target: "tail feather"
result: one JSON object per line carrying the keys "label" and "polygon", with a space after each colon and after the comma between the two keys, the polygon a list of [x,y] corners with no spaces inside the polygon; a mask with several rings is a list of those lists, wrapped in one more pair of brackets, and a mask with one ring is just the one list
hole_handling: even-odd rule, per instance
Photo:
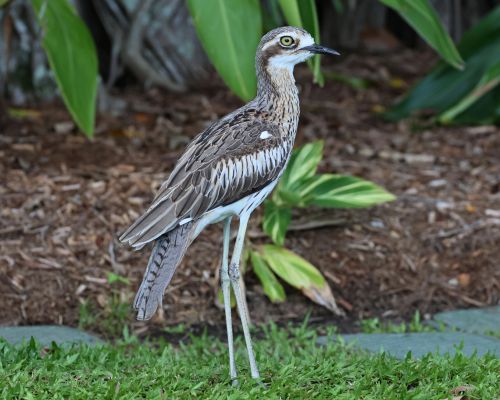
{"label": "tail feather", "polygon": [[153,316],[158,307],[162,306],[163,293],[170,282],[175,271],[178,265],[182,259],[192,239],[192,234],[194,225],[192,221],[181,226],[175,228],[157,239],[148,263],[143,279],[142,283],[136,295],[134,302],[134,308],[138,311],[137,320],[148,320]]}
{"label": "tail feather", "polygon": [[140,247],[158,237],[164,232],[168,231],[178,223],[177,219],[175,215],[175,207],[170,201],[165,201],[154,208],[151,208],[139,218],[124,232],[120,238],[120,241],[127,242],[134,247]]}

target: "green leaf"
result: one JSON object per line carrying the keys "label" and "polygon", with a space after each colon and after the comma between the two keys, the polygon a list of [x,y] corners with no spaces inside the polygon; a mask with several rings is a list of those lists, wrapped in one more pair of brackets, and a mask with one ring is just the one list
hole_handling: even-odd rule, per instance
{"label": "green leaf", "polygon": [[[320,31],[316,6],[315,0],[278,0],[284,15],[289,25],[300,27],[302,27],[312,35],[316,43],[320,43]],[[321,72],[320,65],[320,56],[316,55],[308,63],[313,72],[314,82],[322,86],[324,83],[324,78]]]}
{"label": "green leaf", "polygon": [[304,206],[303,200],[300,196],[299,193],[290,191],[283,188],[278,185],[277,191],[275,190],[273,195],[272,200],[277,206],[282,207],[300,207]]}
{"label": "green leaf", "polygon": [[[311,205],[340,208],[366,207],[388,201],[394,200],[395,197],[376,184],[355,177],[327,174],[316,175],[318,165],[322,157],[323,143],[320,141],[307,144],[295,150],[272,198],[273,205],[267,206],[266,211],[269,219],[279,217],[272,214],[278,212],[270,207],[278,208],[305,207]],[[269,226],[264,230],[272,236],[275,243],[282,244],[273,238],[278,237],[279,230],[274,221],[268,220]],[[275,229],[275,237],[269,233]]]}
{"label": "green leaf", "polygon": [[292,286],[301,289],[308,286],[314,285],[320,287],[326,286],[326,281],[322,275],[314,266],[304,259],[296,254],[280,246],[274,245],[264,245],[262,254],[265,260],[276,274],[282,279]]}
{"label": "green leaf", "polygon": [[300,189],[304,197],[307,197],[307,204],[323,207],[342,208],[358,208],[367,207],[385,202],[394,200],[395,196],[373,183],[359,178],[348,176],[328,174],[324,174],[315,177],[306,182]]}
{"label": "green leaf", "polygon": [[188,0],[188,5],[200,40],[210,60],[226,84],[241,98],[247,101],[254,97],[256,93],[255,53],[262,34],[262,21],[259,0]]}
{"label": "green leaf", "polygon": [[309,143],[295,150],[294,150],[287,167],[280,181],[278,189],[284,189],[292,192],[299,185],[302,180],[309,178],[315,175],[319,162],[321,161],[323,149],[323,141],[317,141],[312,143]]}
{"label": "green leaf", "polygon": [[259,253],[252,251],[250,254],[254,272],[257,276],[261,282],[265,293],[272,302],[283,302],[286,298],[285,291],[284,289]]}
{"label": "green leaf", "polygon": [[336,313],[342,313],[337,306],[330,288],[325,279],[316,267],[300,256],[280,246],[272,245],[264,245],[262,251],[262,256],[274,273],[290,285],[301,290],[310,299]]}
{"label": "green leaf", "polygon": [[[443,113],[456,105],[465,97],[470,94],[492,67],[500,62],[500,5],[463,35],[458,47],[466,62],[467,68],[461,72],[441,62],[422,80],[421,80],[401,102],[384,115],[388,120],[397,120],[407,117],[416,110],[425,110],[437,113]],[[472,123],[498,123],[500,119],[500,87],[496,87],[455,118],[455,122]]]}
{"label": "green leaf", "polygon": [[42,44],[47,54],[48,59],[65,104],[79,128],[89,137],[93,137],[95,116],[98,68],[96,51],[92,37],[84,23],[78,16],[67,0],[31,0],[44,33]]}
{"label": "green leaf", "polygon": [[263,222],[263,230],[270,236],[274,243],[279,245],[283,245],[288,225],[289,225],[291,217],[291,212],[290,208],[279,207],[275,202],[271,201],[266,201]]}
{"label": "green leaf", "polygon": [[112,284],[116,282],[121,283],[126,285],[130,285],[130,280],[127,278],[120,275],[116,274],[112,272],[108,272],[107,275],[107,280],[109,284]]}
{"label": "green leaf", "polygon": [[451,38],[441,23],[439,17],[434,9],[430,4],[428,0],[379,0],[384,4],[392,8],[400,14],[427,43],[437,51],[444,60],[457,69],[463,69],[464,63],[460,55]]}
{"label": "green leaf", "polygon": [[[316,43],[320,44],[320,30],[315,0],[302,0],[298,1],[301,17],[303,24],[303,28],[307,30],[313,37]],[[313,81],[323,87],[325,81],[321,69],[321,55],[315,55],[309,63],[309,66],[312,62]]]}
{"label": "green leaf", "polygon": [[460,114],[470,107],[486,94],[496,88],[500,83],[500,63],[497,63],[488,69],[474,89],[468,95],[463,98],[454,106],[442,114],[438,119],[440,123],[450,123]]}
{"label": "green leaf", "polygon": [[267,0],[269,1],[261,2],[262,8],[263,27],[265,32],[267,32],[280,26],[285,25],[283,16],[281,12],[278,0]]}
{"label": "green leaf", "polygon": [[[291,25],[301,27],[303,26],[298,0],[279,0],[279,3],[284,15],[287,22]],[[308,1],[310,0],[305,0]]]}
{"label": "green leaf", "polygon": [[10,0],[0,0],[0,8],[7,4],[7,2]]}
{"label": "green leaf", "polygon": [[76,353],[68,355],[66,358],[65,363],[64,361],[64,366],[68,366],[76,362],[76,361],[80,355],[77,351]]}
{"label": "green leaf", "polygon": [[[223,292],[221,288],[219,288],[218,291],[218,302],[223,308],[224,304],[224,299]],[[231,308],[235,308],[236,306],[236,300],[234,294],[232,290],[230,290],[230,306]]]}

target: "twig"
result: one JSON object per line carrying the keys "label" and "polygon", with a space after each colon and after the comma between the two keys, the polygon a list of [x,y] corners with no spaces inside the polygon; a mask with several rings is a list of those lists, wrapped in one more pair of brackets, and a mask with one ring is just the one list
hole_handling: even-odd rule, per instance
{"label": "twig", "polygon": [[[286,231],[301,231],[318,229],[326,227],[336,226],[340,226],[345,225],[348,221],[347,219],[331,218],[326,218],[324,219],[302,220],[296,221],[292,221],[288,227]],[[261,231],[254,231],[249,231],[248,236],[254,239],[266,237],[269,235]]]}
{"label": "twig", "polygon": [[475,221],[470,224],[466,224],[461,227],[445,231],[441,231],[434,235],[430,235],[425,238],[427,239],[444,239],[456,236],[460,239],[462,239],[466,236],[470,235],[478,230],[485,228],[489,226],[500,226],[500,219],[492,218],[487,220],[482,219]]}

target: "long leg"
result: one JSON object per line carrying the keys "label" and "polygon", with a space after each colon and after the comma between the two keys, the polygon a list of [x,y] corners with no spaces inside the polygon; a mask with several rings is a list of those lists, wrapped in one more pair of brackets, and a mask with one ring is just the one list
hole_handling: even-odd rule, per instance
{"label": "long leg", "polygon": [[244,295],[239,280],[240,276],[239,265],[243,248],[249,215],[242,215],[240,218],[240,222],[237,236],[230,264],[229,271],[230,280],[235,294],[239,313],[242,324],[251,370],[251,378],[259,378],[259,374],[254,355],[253,348],[248,325],[248,313],[244,299]]}
{"label": "long leg", "polygon": [[235,380],[237,376],[234,354],[233,336],[232,325],[231,311],[230,296],[230,280],[228,270],[229,247],[230,243],[230,237],[231,217],[224,220],[223,237],[223,251],[220,275],[221,277],[221,285],[223,293],[225,314],[226,319],[227,335],[229,354],[230,375],[231,379]]}

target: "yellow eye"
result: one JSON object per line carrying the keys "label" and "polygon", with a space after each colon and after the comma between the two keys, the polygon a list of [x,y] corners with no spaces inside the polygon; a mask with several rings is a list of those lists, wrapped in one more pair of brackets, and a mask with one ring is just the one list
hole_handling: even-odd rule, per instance
{"label": "yellow eye", "polygon": [[280,38],[280,44],[285,47],[289,47],[293,45],[295,43],[294,39],[290,36],[284,36]]}

